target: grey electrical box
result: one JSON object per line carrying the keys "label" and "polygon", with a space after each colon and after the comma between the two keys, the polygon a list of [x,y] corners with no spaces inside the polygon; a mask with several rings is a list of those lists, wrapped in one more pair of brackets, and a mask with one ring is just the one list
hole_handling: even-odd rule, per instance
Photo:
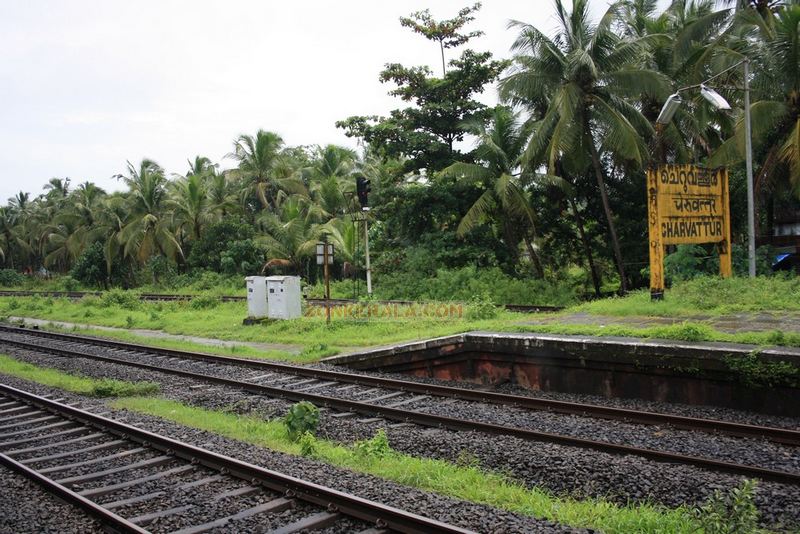
{"label": "grey electrical box", "polygon": [[263,318],[268,316],[267,282],[267,277],[261,276],[247,276],[246,280],[248,311],[248,317],[253,318]]}
{"label": "grey electrical box", "polygon": [[301,308],[301,296],[300,277],[292,276],[272,276],[266,277],[266,281],[268,308],[268,317],[275,319],[289,319],[298,318],[302,315]]}

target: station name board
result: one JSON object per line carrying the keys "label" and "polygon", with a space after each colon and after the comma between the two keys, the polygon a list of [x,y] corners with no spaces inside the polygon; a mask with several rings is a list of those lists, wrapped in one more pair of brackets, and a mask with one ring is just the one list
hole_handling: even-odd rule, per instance
{"label": "station name board", "polygon": [[647,171],[648,205],[648,229],[650,246],[651,293],[655,299],[663,296],[664,286],[663,259],[665,245],[717,243],[720,255],[720,274],[726,277],[731,275],[729,198],[727,168],[709,169],[694,165],[664,165]]}

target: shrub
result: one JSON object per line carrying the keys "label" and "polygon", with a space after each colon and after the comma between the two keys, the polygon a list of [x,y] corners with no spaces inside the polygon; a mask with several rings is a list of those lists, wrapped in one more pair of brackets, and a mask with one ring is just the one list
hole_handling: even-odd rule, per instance
{"label": "shrub", "polygon": [[13,269],[0,269],[0,286],[7,287],[13,287],[23,285],[25,278],[24,276]]}
{"label": "shrub", "polygon": [[701,507],[694,510],[694,515],[702,527],[702,531],[706,534],[748,534],[758,532],[758,523],[759,513],[753,501],[753,496],[756,485],[755,480],[745,480],[740,487],[733,489],[725,495],[717,489],[711,498]]}
{"label": "shrub", "polygon": [[77,258],[70,272],[71,277],[87,285],[96,287],[104,285],[107,280],[106,263],[102,244],[98,242],[91,245]]}
{"label": "shrub", "polygon": [[375,435],[370,439],[359,441],[354,444],[354,448],[356,453],[360,458],[369,460],[380,459],[389,455],[392,451],[386,433],[384,429],[379,429]]}
{"label": "shrub", "polygon": [[64,291],[71,292],[80,290],[80,283],[71,276],[67,275],[60,278],[57,285],[61,287]]}
{"label": "shrub", "polygon": [[382,275],[376,278],[376,297],[383,299],[393,299],[455,301],[467,302],[475,296],[487,293],[494,302],[510,304],[568,305],[576,302],[578,296],[583,290],[582,284],[573,280],[552,279],[514,278],[504,273],[497,267],[478,269],[474,265],[457,269],[439,269],[433,277],[423,276],[419,273],[402,271]]}
{"label": "shrub", "polygon": [[483,320],[496,318],[499,312],[498,308],[492,300],[488,292],[484,291],[483,293],[475,296],[468,302],[465,317],[472,320]]}
{"label": "shrub", "polygon": [[103,379],[94,384],[88,394],[97,397],[114,397],[143,396],[157,393],[160,389],[158,383],[148,382],[139,382],[133,383],[121,381],[113,379]]}
{"label": "shrub", "polygon": [[188,264],[195,269],[203,269],[230,274],[249,274],[260,268],[263,261],[263,252],[254,241],[256,233],[253,226],[236,220],[224,220],[216,223],[209,225],[202,237],[194,244],[188,258]]}
{"label": "shrub", "polygon": [[299,440],[300,450],[300,454],[305,457],[316,457],[318,450],[317,441],[314,435],[307,431],[303,433]]}
{"label": "shrub", "polygon": [[308,433],[314,434],[319,424],[320,417],[318,408],[308,401],[302,401],[291,406],[288,412],[284,417],[284,423],[286,427],[289,438],[293,441],[298,441],[303,434]]}
{"label": "shrub", "polygon": [[743,357],[734,357],[730,356],[723,359],[728,368],[736,374],[737,379],[745,385],[752,388],[783,386],[796,386],[800,380],[800,368],[788,362],[782,361],[777,362],[763,361],[759,358],[758,353],[754,351]]}
{"label": "shrub", "polygon": [[112,289],[112,290],[105,292],[100,299],[99,306],[106,307],[116,306],[128,310],[135,310],[141,308],[141,301],[138,294],[129,291],[118,289]]}

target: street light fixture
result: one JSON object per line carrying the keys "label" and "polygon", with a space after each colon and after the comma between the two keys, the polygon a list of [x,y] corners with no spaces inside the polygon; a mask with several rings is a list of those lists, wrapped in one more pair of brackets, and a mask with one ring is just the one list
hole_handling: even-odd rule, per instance
{"label": "street light fixture", "polygon": [[718,110],[730,110],[731,107],[727,100],[714,90],[710,88],[703,84],[701,84],[700,87],[701,95],[713,106]]}
{"label": "street light fixture", "polygon": [[751,122],[749,80],[749,59],[745,58],[740,62],[724,70],[701,84],[682,88],[668,97],[656,121],[658,124],[665,125],[669,123],[682,102],[680,92],[699,87],[702,97],[718,110],[730,110],[731,107],[727,100],[714,90],[705,85],[708,82],[730,70],[742,65],[744,72],[744,107],[746,167],[747,177],[748,225],[748,269],[750,277],[756,277],[755,258],[755,232],[754,209],[754,197],[752,155]]}
{"label": "street light fixture", "polygon": [[674,93],[668,97],[663,106],[659,115],[656,120],[658,124],[666,125],[671,121],[675,113],[682,103],[682,99],[678,93]]}

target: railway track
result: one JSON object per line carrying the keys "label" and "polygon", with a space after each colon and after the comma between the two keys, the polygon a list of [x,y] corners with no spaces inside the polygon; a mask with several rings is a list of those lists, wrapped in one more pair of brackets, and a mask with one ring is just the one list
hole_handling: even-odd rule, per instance
{"label": "railway track", "polygon": [[293,477],[203,449],[12,387],[0,383],[0,463],[37,483],[49,492],[90,514],[106,527],[118,532],[143,533],[152,531],[191,534],[222,529],[227,531],[254,530],[284,534],[325,528],[364,534],[395,532],[422,533],[468,533],[464,529]]}
{"label": "railway track", "polygon": [[450,398],[468,401],[497,404],[544,411],[651,425],[669,425],[675,428],[720,433],[740,437],[751,437],[794,446],[800,446],[800,431],[780,428],[760,426],[708,419],[704,419],[583,403],[545,399],[433,384],[340,371],[336,371],[269,361],[248,359],[147,346],[93,337],[0,325],[0,332],[21,334],[79,344],[87,344],[124,351],[141,352],[172,358],[249,368],[315,380],[319,383],[333,382],[378,388],[415,394]]}
{"label": "railway track", "polygon": [[[34,296],[60,298],[66,298],[78,300],[87,296],[101,296],[103,292],[61,291],[32,291],[0,290],[0,297],[25,297]],[[565,308],[561,306],[548,306],[503,304],[504,308],[510,311],[522,313],[543,313],[560,311]],[[139,298],[145,301],[187,301],[193,299],[197,295],[185,294],[162,294],[140,293]],[[420,304],[414,301],[394,300],[383,300],[374,302],[379,305],[391,305],[406,306]],[[222,302],[246,302],[246,296],[225,295],[219,297]],[[357,303],[356,299],[330,299],[331,306],[340,306]],[[306,303],[312,306],[324,306],[326,301],[322,299],[306,299]]]}
{"label": "railway track", "polygon": [[[516,426],[496,424],[476,419],[458,418],[430,413],[413,408],[439,397],[528,408],[648,424],[668,424],[676,427],[767,439],[793,446],[800,446],[800,431],[621,409],[602,406],[555,401],[333,371],[275,363],[141,346],[122,342],[6,326],[0,326],[3,343],[21,348],[70,358],[79,357],[140,368],[296,402],[304,400],[335,411],[331,417],[362,416],[456,430],[471,430],[500,435],[508,435],[532,441],[543,441],[619,454],[635,454],[655,461],[687,464],[712,470],[792,484],[800,484],[800,474],[701,457],[533,430]],[[229,373],[232,367],[238,368],[235,378],[219,375]],[[100,355],[97,350],[98,346],[110,350]]]}

